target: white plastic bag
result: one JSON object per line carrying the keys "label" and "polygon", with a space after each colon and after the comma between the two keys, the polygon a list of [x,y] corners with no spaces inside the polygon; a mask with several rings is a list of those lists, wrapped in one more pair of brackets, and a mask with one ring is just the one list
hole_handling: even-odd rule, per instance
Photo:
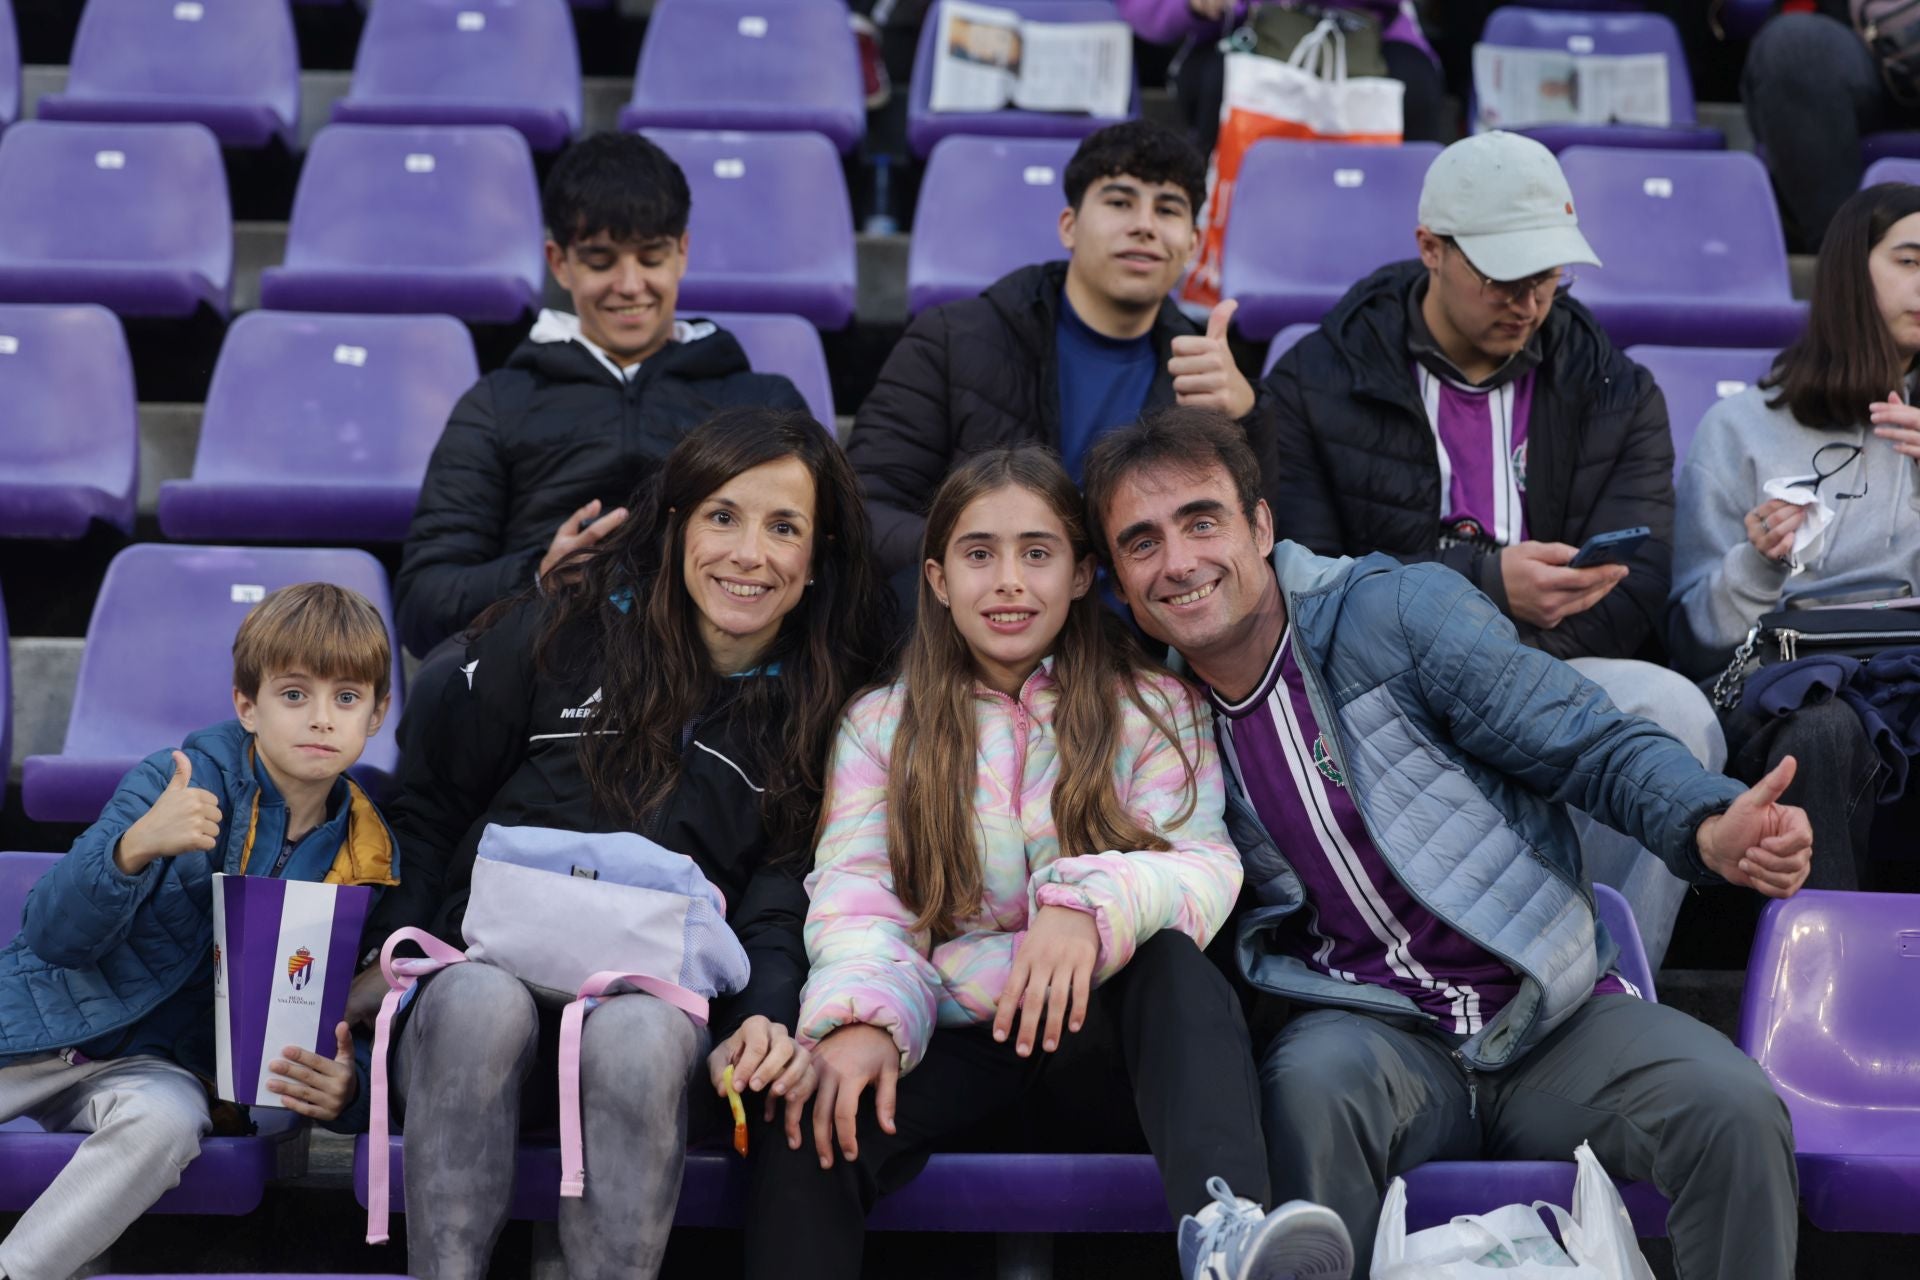
{"label": "white plastic bag", "polygon": [[[1577,1170],[1572,1211],[1543,1201],[1506,1206],[1485,1215],[1460,1215],[1450,1223],[1408,1235],[1406,1228],[1406,1191],[1403,1179],[1394,1178],[1383,1204],[1370,1271],[1373,1280],[1654,1280],[1638,1248],[1632,1223],[1616,1188],[1585,1142],[1575,1152]],[[1554,1215],[1564,1247],[1556,1243],[1539,1214],[1540,1209]]]}

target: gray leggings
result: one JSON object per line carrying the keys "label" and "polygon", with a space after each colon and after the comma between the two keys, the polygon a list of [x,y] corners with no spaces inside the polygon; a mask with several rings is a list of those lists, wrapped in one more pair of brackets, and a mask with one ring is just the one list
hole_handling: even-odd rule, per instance
{"label": "gray leggings", "polygon": [[[553,1052],[559,1010],[540,1007],[524,983],[494,966],[468,962],[428,979],[413,1002],[393,1056],[393,1089],[403,1118],[409,1274],[422,1280],[482,1280],[509,1210],[525,1092],[528,1122],[553,1116],[557,1089]],[[653,1277],[661,1264],[680,1189],[687,1139],[687,1088],[709,1049],[707,1032],[674,1007],[646,994],[610,998],[586,1018],[581,1045],[581,1095],[587,1179],[586,1194],[560,1201],[559,1237],[571,1280]]]}

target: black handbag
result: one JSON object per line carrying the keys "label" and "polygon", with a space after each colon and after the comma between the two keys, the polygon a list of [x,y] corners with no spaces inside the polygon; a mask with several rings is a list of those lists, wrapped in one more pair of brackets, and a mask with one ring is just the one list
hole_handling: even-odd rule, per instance
{"label": "black handbag", "polygon": [[1836,654],[1866,659],[1892,648],[1920,645],[1920,608],[1822,608],[1771,612],[1762,616],[1735,652],[1726,670],[1713,682],[1712,703],[1720,711],[1731,711],[1739,702],[1747,677],[1758,667],[1824,654]]}

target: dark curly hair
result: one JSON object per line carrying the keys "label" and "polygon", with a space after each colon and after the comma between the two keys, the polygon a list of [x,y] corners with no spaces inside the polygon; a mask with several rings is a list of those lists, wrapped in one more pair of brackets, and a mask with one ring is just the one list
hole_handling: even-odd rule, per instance
{"label": "dark curly hair", "polygon": [[1171,183],[1185,190],[1196,222],[1205,197],[1206,159],[1182,134],[1142,119],[1110,125],[1084,138],[1066,167],[1063,185],[1068,205],[1077,212],[1087,191],[1096,181],[1125,174],[1150,183]]}

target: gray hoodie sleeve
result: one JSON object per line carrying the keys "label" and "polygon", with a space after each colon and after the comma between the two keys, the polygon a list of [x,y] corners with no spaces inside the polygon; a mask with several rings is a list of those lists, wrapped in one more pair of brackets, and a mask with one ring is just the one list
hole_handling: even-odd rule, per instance
{"label": "gray hoodie sleeve", "polygon": [[1761,615],[1778,607],[1790,570],[1764,557],[1748,542],[1743,519],[1757,502],[1760,485],[1755,468],[1755,434],[1766,432],[1771,424],[1758,391],[1750,390],[1716,403],[1706,414],[1689,449],[1678,492],[1673,597],[1676,624],[1697,649],[1722,652],[1738,644]]}

